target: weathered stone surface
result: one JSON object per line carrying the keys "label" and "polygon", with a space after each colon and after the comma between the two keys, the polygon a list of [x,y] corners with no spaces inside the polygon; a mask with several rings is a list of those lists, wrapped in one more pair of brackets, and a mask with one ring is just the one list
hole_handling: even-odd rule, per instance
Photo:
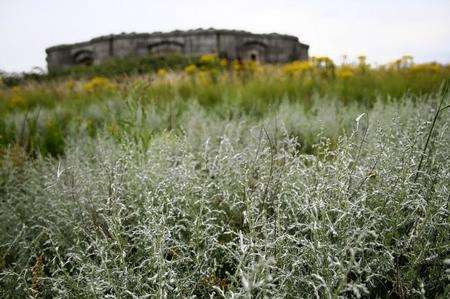
{"label": "weathered stone surface", "polygon": [[46,49],[48,70],[55,71],[78,65],[100,64],[107,59],[131,56],[154,55],[163,55],[174,53],[189,56],[196,56],[213,53],[223,58],[231,59],[256,60],[272,63],[307,59],[309,46],[299,42],[298,37],[273,33],[269,34],[255,34],[245,31],[206,29],[195,29],[197,30],[145,33],[121,34],[97,37],[86,42],[56,46]]}

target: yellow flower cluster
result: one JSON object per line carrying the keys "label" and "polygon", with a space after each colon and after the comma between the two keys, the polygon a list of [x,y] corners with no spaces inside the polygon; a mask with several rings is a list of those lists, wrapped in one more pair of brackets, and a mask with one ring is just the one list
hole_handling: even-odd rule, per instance
{"label": "yellow flower cluster", "polygon": [[233,71],[242,71],[244,68],[244,64],[241,62],[243,61],[233,60],[231,64]]}
{"label": "yellow flower cluster", "polygon": [[229,64],[228,63],[227,59],[221,59],[220,61],[220,65],[221,67],[225,67]]}
{"label": "yellow flower cluster", "polygon": [[192,64],[191,64],[187,66],[186,66],[184,70],[187,73],[185,74],[191,75],[195,74],[198,70],[196,65]]}
{"label": "yellow flower cluster", "polygon": [[284,65],[282,68],[283,73],[288,75],[292,75],[303,74],[313,69],[313,64],[309,61],[295,61]]}
{"label": "yellow flower cluster", "polygon": [[253,73],[260,73],[264,70],[263,69],[261,65],[258,61],[248,60],[250,61],[244,61],[243,66],[244,64],[244,69],[249,71]]}
{"label": "yellow flower cluster", "polygon": [[211,84],[212,83],[211,78],[212,80],[210,73],[206,71],[200,71],[199,73],[198,71],[197,77],[198,83],[202,86],[207,86]]}
{"label": "yellow flower cluster", "polygon": [[94,93],[92,92],[103,91],[112,90],[114,89],[114,85],[111,81],[106,78],[102,77],[94,77],[83,85],[83,89],[85,92]]}
{"label": "yellow flower cluster", "polygon": [[167,77],[168,73],[169,72],[165,69],[164,68],[160,68],[159,70],[158,68],[157,75],[158,77],[163,79]]}
{"label": "yellow flower cluster", "polygon": [[443,71],[443,67],[437,63],[424,63],[422,64],[416,64],[412,65],[411,69],[409,70],[413,73],[426,73],[437,74]]}
{"label": "yellow flower cluster", "polygon": [[16,86],[11,89],[12,95],[9,102],[9,106],[12,108],[18,107],[22,106],[25,102],[25,98],[23,94],[23,92],[20,86]]}
{"label": "yellow flower cluster", "polygon": [[217,63],[218,62],[218,58],[216,54],[205,54],[201,56],[199,60],[201,64],[206,65],[212,65]]}
{"label": "yellow flower cluster", "polygon": [[356,69],[348,65],[343,65],[337,69],[336,74],[337,77],[340,78],[344,79],[352,77],[356,74]]}

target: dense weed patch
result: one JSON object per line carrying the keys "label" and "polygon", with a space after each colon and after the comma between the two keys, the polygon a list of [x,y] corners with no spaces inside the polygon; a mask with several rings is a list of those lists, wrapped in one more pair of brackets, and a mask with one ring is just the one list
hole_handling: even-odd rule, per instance
{"label": "dense weed patch", "polygon": [[183,64],[184,70],[173,71],[163,66],[153,73],[85,77],[76,75],[57,77],[42,82],[26,80],[0,86],[0,285],[0,297],[230,297],[448,297],[449,245],[449,176],[448,91],[439,89],[441,81],[449,78],[448,66],[433,64],[415,65],[408,57],[386,66],[372,69],[361,56],[359,63],[337,66],[325,57],[281,66],[260,65],[253,62],[228,62],[209,55]]}
{"label": "dense weed patch", "polygon": [[[74,135],[87,131],[92,136],[106,127],[119,132],[125,126],[116,120],[129,118],[127,105],[138,106],[141,112],[152,111],[160,116],[158,125],[149,127],[149,131],[158,132],[180,128],[179,119],[191,103],[196,103],[208,111],[225,119],[239,118],[243,116],[260,119],[289,103],[305,110],[305,114],[315,115],[318,105],[335,107],[342,110],[367,109],[380,102],[402,101],[406,96],[411,102],[424,101],[437,92],[442,81],[450,79],[449,65],[432,64],[413,64],[411,57],[405,57],[395,63],[374,68],[366,63],[364,57],[360,57],[360,63],[336,65],[329,59],[324,57],[314,58],[310,61],[296,62],[280,66],[259,64],[255,62],[242,62],[221,60],[213,55],[206,55],[199,58],[185,59],[170,57],[147,64],[139,60],[111,61],[104,65],[86,69],[94,74],[59,76],[43,81],[24,80],[21,84],[11,87],[0,81],[0,148],[18,144],[32,155],[40,154],[57,156],[64,154],[65,141],[63,136]],[[109,65],[129,65],[123,69],[134,69],[140,64],[153,66],[141,74],[109,70]],[[336,139],[341,131],[349,128],[339,123],[332,137]],[[346,118],[346,113],[335,112],[337,118]],[[311,140],[305,148],[311,150],[311,145],[319,140]],[[94,73],[97,68],[105,68],[105,73]],[[303,140],[310,138],[297,131]],[[327,99],[319,103],[318,98]]]}
{"label": "dense weed patch", "polygon": [[[4,151],[0,171],[0,290],[2,297],[107,297],[131,297],[148,295],[152,297],[279,297],[444,296],[448,291],[445,261],[448,257],[450,230],[448,220],[449,145],[448,123],[443,115],[437,122],[417,179],[418,167],[436,107],[434,99],[413,105],[409,100],[389,104],[378,102],[368,111],[357,106],[331,115],[327,99],[319,98],[307,113],[299,104],[286,102],[277,110],[261,118],[243,116],[226,119],[196,104],[188,104],[178,120],[179,130],[160,130],[156,135],[146,131],[168,121],[159,112],[133,102],[120,106],[120,115],[112,117],[119,128],[104,127],[95,135],[83,134],[65,138],[66,146],[65,155],[57,159],[39,155],[28,160],[21,146]],[[308,133],[321,135],[312,147],[315,155],[305,154],[301,135]],[[345,134],[335,134],[337,118],[347,117]]]}

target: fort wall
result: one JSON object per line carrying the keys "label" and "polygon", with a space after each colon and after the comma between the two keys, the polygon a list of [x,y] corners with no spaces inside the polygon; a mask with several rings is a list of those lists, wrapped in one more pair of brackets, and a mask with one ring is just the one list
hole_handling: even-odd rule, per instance
{"label": "fort wall", "polygon": [[308,52],[309,46],[300,42],[298,37],[273,33],[269,34],[254,34],[246,31],[203,29],[187,31],[176,31],[165,33],[160,32],[150,33],[141,33],[121,34],[98,37],[86,42],[56,46],[46,49],[48,70],[55,71],[78,65],[96,65],[112,58],[123,58],[129,56],[159,55],[176,54],[188,56],[197,56],[214,53],[223,58],[231,59],[254,60],[271,63],[282,63],[294,60],[303,60],[308,59]]}

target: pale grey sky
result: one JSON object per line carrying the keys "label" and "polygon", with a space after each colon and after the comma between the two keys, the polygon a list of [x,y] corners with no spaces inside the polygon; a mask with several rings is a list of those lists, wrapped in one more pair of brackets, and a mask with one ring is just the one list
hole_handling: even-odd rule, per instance
{"label": "pale grey sky", "polygon": [[166,31],[177,29],[209,28],[240,29],[261,33],[279,32],[298,36],[301,41],[310,45],[310,55],[328,55],[339,62],[344,53],[352,58],[362,54],[367,55],[372,62],[385,63],[406,54],[413,55],[418,62],[435,60],[446,63],[450,63],[450,0],[318,0],[314,1],[294,0],[233,0],[219,1],[197,0],[76,0],[0,0],[0,69],[8,71],[30,71],[33,66],[45,67],[45,48],[53,45],[83,41],[98,36],[112,33]]}

